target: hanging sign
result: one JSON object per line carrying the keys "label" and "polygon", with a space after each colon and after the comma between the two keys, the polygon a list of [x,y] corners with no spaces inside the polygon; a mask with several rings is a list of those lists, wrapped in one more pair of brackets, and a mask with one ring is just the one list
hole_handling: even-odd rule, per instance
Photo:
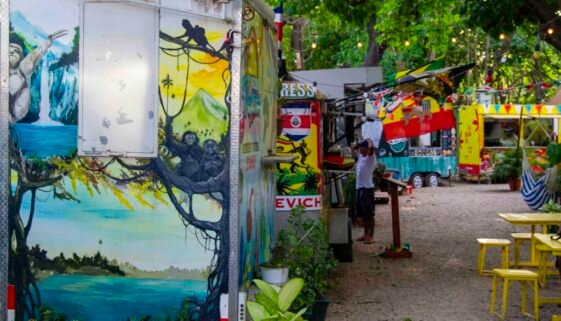
{"label": "hanging sign", "polygon": [[281,87],[280,96],[287,99],[304,99],[315,98],[316,92],[317,92],[317,88],[311,84],[307,84],[298,82],[283,82]]}

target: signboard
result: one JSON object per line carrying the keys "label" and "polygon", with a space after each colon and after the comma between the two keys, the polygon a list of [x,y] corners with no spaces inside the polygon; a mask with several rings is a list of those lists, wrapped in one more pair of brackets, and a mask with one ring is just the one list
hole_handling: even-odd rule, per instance
{"label": "signboard", "polygon": [[483,128],[483,120],[477,106],[475,106],[465,106],[459,109],[459,118],[461,121],[459,125],[459,166],[461,174],[474,175],[480,175],[480,151],[482,146]]}
{"label": "signboard", "polygon": [[283,82],[282,87],[280,93],[280,97],[288,99],[310,99],[315,97],[317,91],[316,87],[311,84],[307,84],[298,82]]}
{"label": "signboard", "polygon": [[305,207],[307,211],[308,210],[319,210],[322,208],[321,203],[321,195],[314,195],[310,196],[277,196],[275,204],[277,211],[288,211],[294,207],[301,205]]}
{"label": "signboard", "polygon": [[294,161],[288,164],[279,164],[276,174],[277,184],[277,195],[275,204],[278,211],[287,211],[296,206],[301,205],[308,210],[321,210],[321,172],[320,155],[321,151],[320,138],[320,105],[318,100],[301,100],[285,103],[280,110],[283,118],[283,128],[281,133],[278,137],[276,154],[281,155],[296,155],[297,157]]}

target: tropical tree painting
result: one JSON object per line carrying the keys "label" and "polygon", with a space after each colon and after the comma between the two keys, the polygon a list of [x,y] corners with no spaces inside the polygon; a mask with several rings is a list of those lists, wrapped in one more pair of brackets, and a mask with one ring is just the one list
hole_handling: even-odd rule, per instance
{"label": "tropical tree painting", "polygon": [[[23,99],[13,106],[10,147],[11,181],[9,220],[10,245],[9,282],[16,285],[16,320],[73,320],[96,321],[129,320],[218,320],[220,295],[228,292],[229,185],[230,58],[232,50],[226,38],[231,26],[218,20],[169,13],[162,14],[160,35],[159,142],[159,157],[147,160],[124,158],[89,158],[76,156],[77,58],[79,0],[12,0],[10,11],[11,68],[18,77],[9,81],[25,90],[16,94]],[[199,29],[207,44],[202,44],[185,35],[187,24]],[[33,53],[41,54],[38,61],[24,60]],[[37,123],[45,114],[50,119],[49,123]]]}

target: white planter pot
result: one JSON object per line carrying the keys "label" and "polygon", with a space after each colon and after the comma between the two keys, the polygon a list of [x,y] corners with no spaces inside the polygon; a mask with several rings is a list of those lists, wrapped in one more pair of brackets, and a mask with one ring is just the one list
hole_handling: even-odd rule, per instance
{"label": "white planter pot", "polygon": [[286,267],[277,268],[267,267],[260,266],[262,280],[270,284],[281,285],[285,284],[288,280],[289,269]]}

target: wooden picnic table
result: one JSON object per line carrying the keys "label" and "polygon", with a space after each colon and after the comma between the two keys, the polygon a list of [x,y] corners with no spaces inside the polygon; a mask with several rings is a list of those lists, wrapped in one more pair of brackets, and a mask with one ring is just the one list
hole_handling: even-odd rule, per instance
{"label": "wooden picnic table", "polygon": [[[547,225],[560,224],[561,222],[561,213],[499,213],[499,217],[514,225],[531,225],[531,236],[532,234],[530,257],[531,255],[530,264],[533,266],[537,266],[537,263],[535,259],[535,245],[536,241],[533,236],[536,235],[535,226],[540,224],[545,229]],[[546,232],[546,229],[541,232]]]}

